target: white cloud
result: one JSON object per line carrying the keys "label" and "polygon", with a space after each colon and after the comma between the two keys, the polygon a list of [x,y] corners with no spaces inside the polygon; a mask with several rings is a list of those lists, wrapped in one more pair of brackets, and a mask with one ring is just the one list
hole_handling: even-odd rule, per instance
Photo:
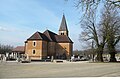
{"label": "white cloud", "polygon": [[7,31],[7,29],[5,28],[0,26],[0,31]]}

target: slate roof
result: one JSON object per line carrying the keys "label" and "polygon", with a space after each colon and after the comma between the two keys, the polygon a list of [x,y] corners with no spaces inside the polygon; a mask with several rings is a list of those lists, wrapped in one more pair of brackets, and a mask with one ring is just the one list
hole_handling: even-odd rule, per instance
{"label": "slate roof", "polygon": [[59,43],[73,43],[71,39],[66,35],[56,35],[56,41]]}
{"label": "slate roof", "polygon": [[47,38],[45,34],[44,36],[44,34],[37,31],[38,32],[36,32],[29,38],[26,40],[42,40],[49,41],[48,36]]}
{"label": "slate roof", "polygon": [[60,26],[59,31],[68,31],[66,20],[64,15],[63,13],[62,21]]}
{"label": "slate roof", "polygon": [[47,30],[43,33],[41,33],[37,31],[38,32],[36,32],[29,38],[26,40],[44,40],[50,42],[64,43],[73,43],[70,38],[66,35],[58,35],[55,33],[49,30]]}
{"label": "slate roof", "polygon": [[56,42],[55,34],[56,35],[58,35],[49,30],[46,30],[43,34],[47,36],[49,40],[49,41],[53,42],[51,41]]}

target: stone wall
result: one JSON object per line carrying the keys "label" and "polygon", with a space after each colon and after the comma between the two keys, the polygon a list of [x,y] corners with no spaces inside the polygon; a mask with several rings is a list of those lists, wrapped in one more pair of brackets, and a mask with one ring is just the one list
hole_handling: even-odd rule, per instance
{"label": "stone wall", "polygon": [[[25,48],[25,53],[29,55],[28,56],[32,59],[42,59],[42,57],[46,55],[47,52],[45,52],[46,51],[42,49],[45,48],[46,43],[40,40],[34,40],[36,41],[32,40],[34,41],[28,40],[26,44],[24,45],[26,45]],[[34,47],[33,42],[37,43],[36,44]],[[35,50],[35,54],[33,54],[33,50]],[[42,52],[44,52],[44,53],[43,55]],[[43,44],[44,44],[44,45],[43,46]]]}
{"label": "stone wall", "polygon": [[56,53],[57,55],[61,55],[65,54],[67,57],[68,59],[72,54],[72,47],[73,47],[71,43],[58,43],[56,47]]}

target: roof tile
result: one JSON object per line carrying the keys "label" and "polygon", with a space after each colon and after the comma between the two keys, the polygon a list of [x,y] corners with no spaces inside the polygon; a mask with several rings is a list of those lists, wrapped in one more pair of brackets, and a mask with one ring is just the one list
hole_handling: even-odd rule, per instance
{"label": "roof tile", "polygon": [[24,46],[17,46],[15,49],[14,47],[12,51],[15,52],[24,52]]}
{"label": "roof tile", "polygon": [[49,39],[43,34],[37,31],[36,33],[35,33],[29,38],[26,40],[42,40],[49,41]]}

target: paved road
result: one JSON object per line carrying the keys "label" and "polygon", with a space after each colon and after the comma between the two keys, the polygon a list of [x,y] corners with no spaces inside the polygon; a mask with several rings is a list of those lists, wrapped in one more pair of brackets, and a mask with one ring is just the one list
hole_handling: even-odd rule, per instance
{"label": "paved road", "polygon": [[0,77],[3,78],[45,78],[52,77],[56,78],[61,77],[59,78],[64,77],[120,77],[120,63],[88,63],[84,62],[80,63],[82,62],[66,63],[52,63],[48,62],[44,63],[42,62],[26,63],[22,64],[24,63],[6,62],[8,63],[0,63]]}

